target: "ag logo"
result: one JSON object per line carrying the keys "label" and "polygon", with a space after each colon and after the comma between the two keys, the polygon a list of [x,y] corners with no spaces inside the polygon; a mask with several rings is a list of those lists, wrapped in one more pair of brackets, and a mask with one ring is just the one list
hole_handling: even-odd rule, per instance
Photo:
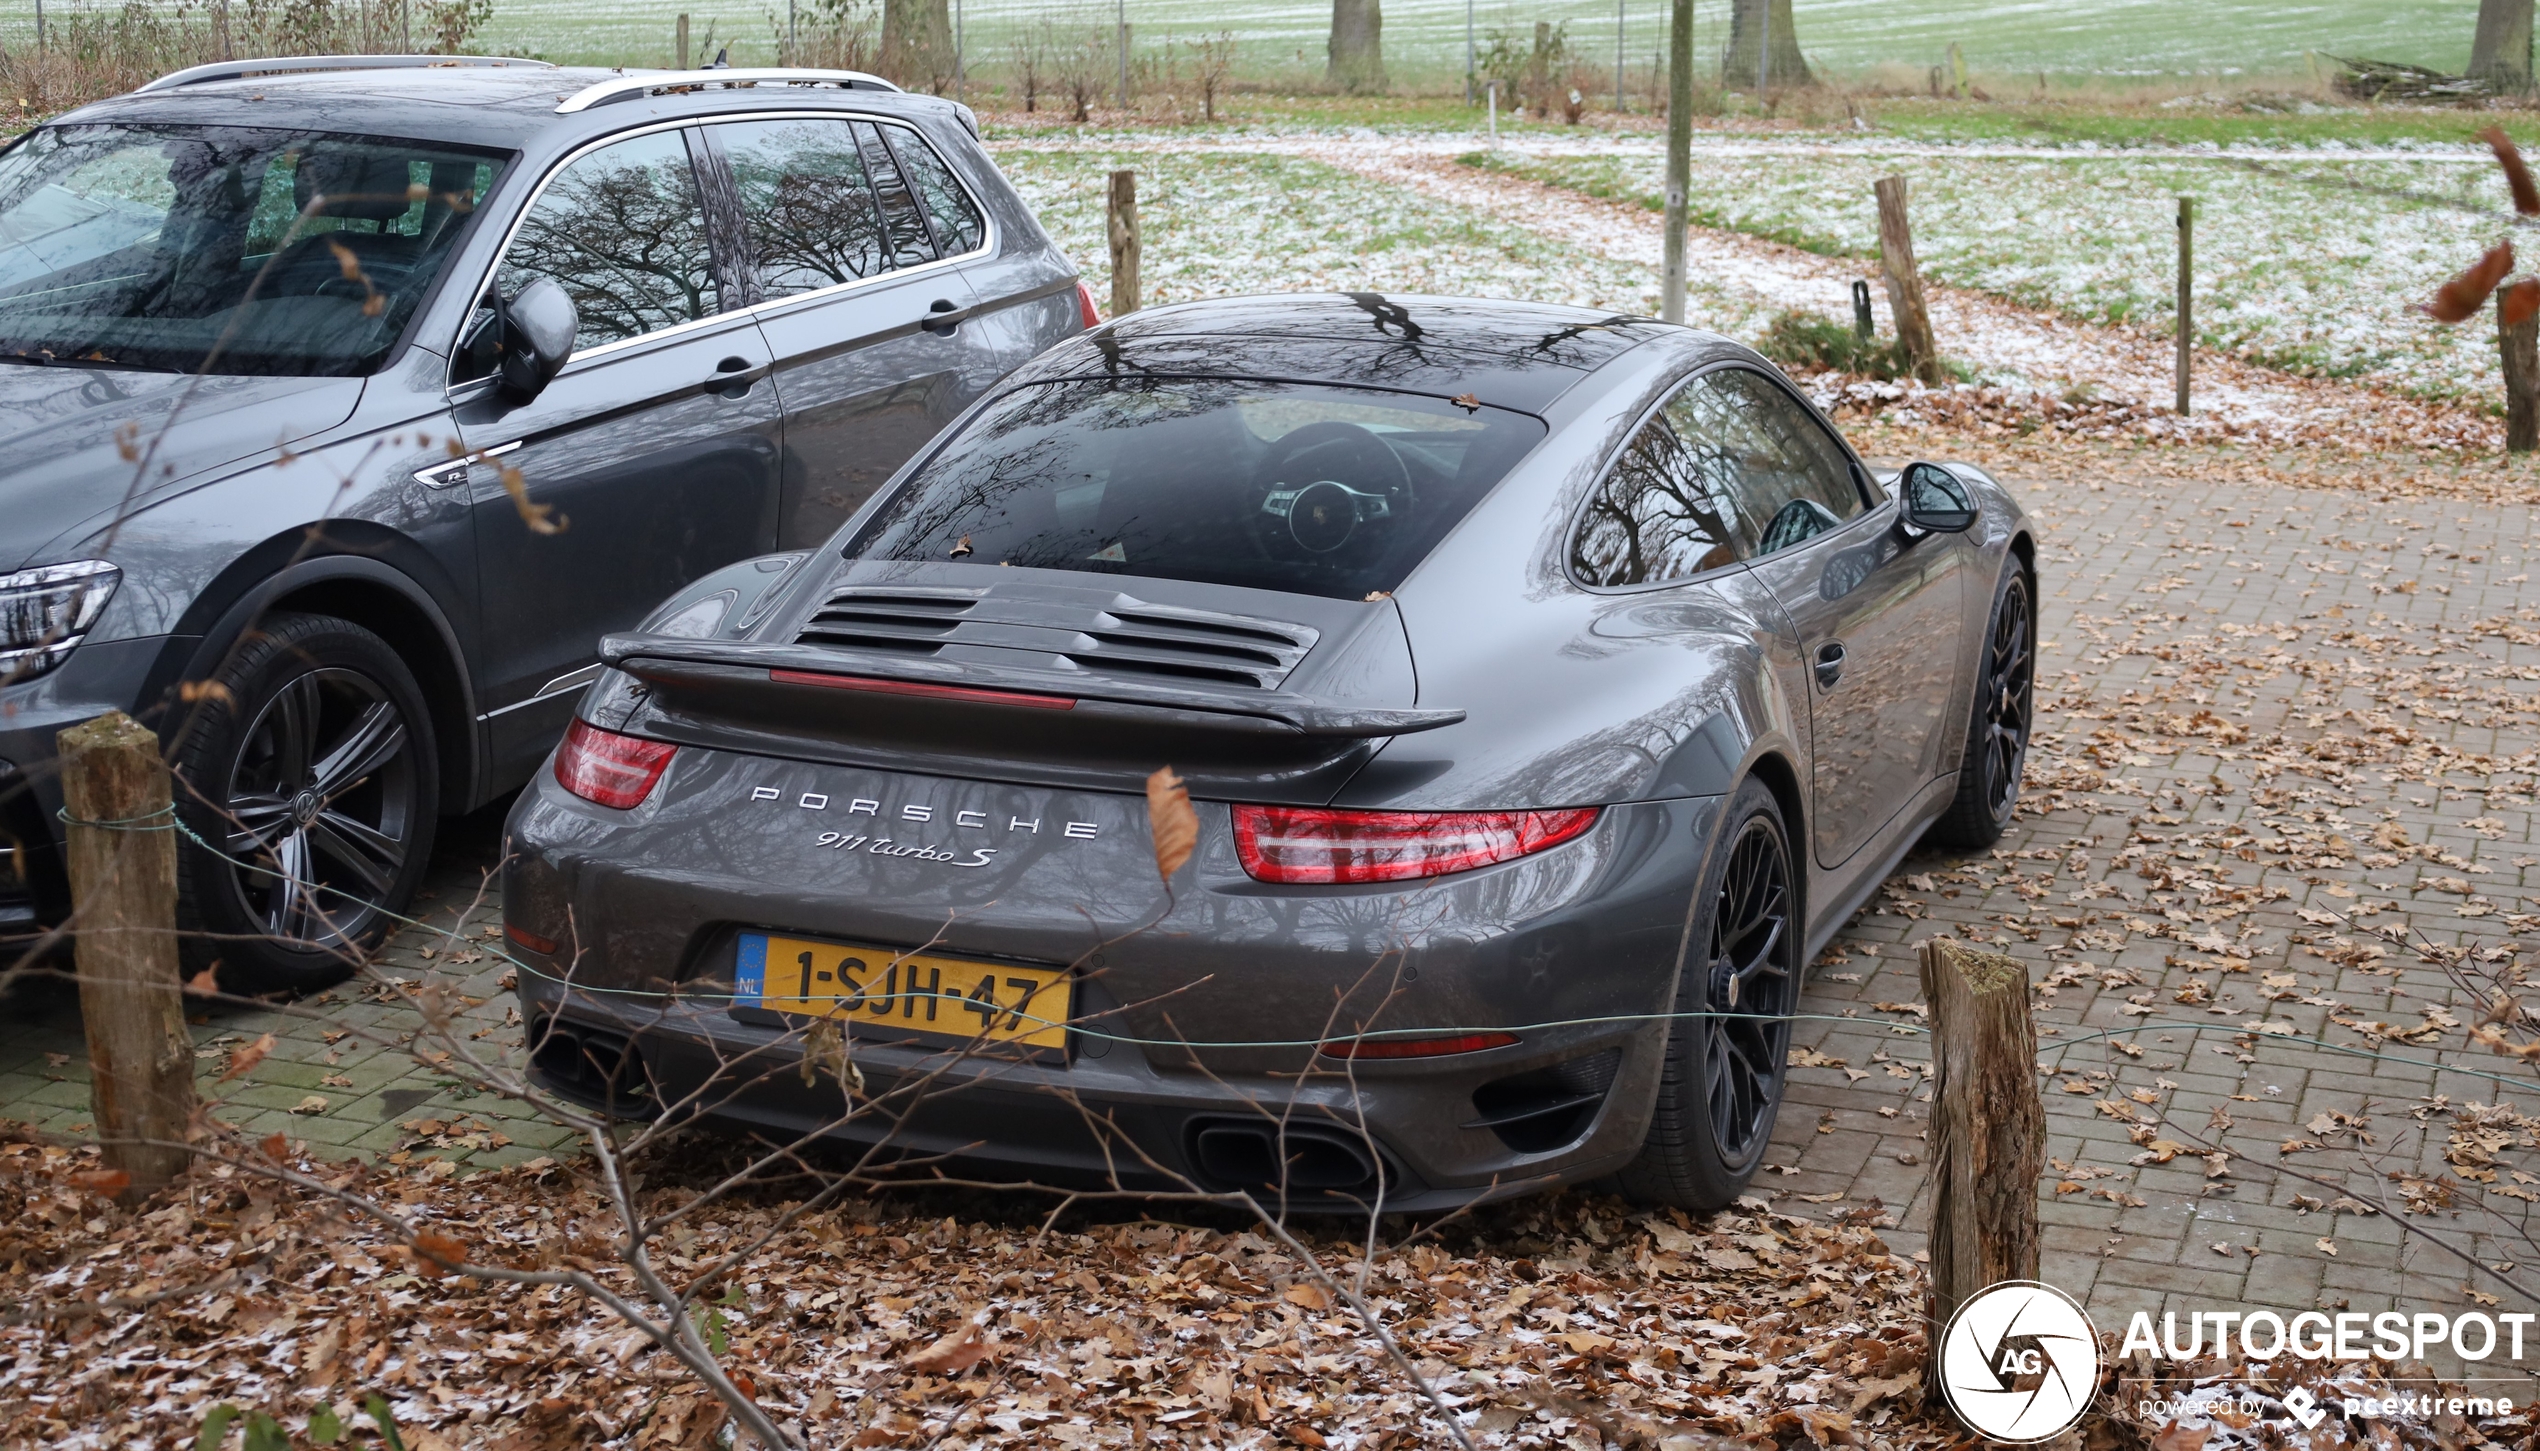
{"label": "ag logo", "polygon": [[1962,1304],[1950,1320],[1940,1344],[1940,1380],[1951,1409],[1977,1433],[2001,1442],[2030,1443],[2054,1437],[2076,1422],[2094,1394],[2100,1369],[2097,1331],[2081,1307],[2061,1291],[2033,1281],[2007,1281],[1993,1285]]}

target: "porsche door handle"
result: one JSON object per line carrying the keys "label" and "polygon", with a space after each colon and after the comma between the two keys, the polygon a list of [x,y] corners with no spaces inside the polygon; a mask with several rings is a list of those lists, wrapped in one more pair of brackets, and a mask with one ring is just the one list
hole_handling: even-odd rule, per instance
{"label": "porsche door handle", "polygon": [[1846,651],[1840,643],[1827,643],[1818,650],[1813,666],[1815,677],[1821,690],[1831,690],[1837,684],[1846,661]]}
{"label": "porsche door handle", "polygon": [[971,316],[974,309],[960,306],[948,299],[936,299],[930,306],[926,315],[920,319],[919,326],[926,331],[939,336],[950,336],[961,322]]}

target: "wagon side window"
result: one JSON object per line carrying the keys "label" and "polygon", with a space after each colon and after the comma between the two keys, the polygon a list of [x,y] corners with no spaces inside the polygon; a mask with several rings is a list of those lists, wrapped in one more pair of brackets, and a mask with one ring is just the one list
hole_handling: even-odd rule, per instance
{"label": "wagon side window", "polygon": [[[1673,402],[1650,417],[1588,500],[1570,544],[1570,569],[1581,583],[1604,587],[1663,583],[1735,564],[1741,558],[1736,503],[1729,489],[1734,477],[1722,468],[1720,456],[1685,426],[1699,415],[1683,416]],[[1699,378],[1686,391],[1703,386]]]}

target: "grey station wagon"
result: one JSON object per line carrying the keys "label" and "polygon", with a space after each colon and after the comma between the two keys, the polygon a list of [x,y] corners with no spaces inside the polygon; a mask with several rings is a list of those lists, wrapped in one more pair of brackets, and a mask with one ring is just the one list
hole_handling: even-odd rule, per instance
{"label": "grey station wagon", "polygon": [[735,561],[825,540],[919,447],[1004,373],[1093,321],[1090,293],[982,151],[968,110],[858,73],[784,70],[617,72],[508,60],[361,57],[253,61],[189,69],[60,117],[0,152],[0,820],[18,869],[0,875],[0,928],[29,929],[66,909],[57,846],[56,732],[111,707],[135,712],[169,742],[184,822],[215,850],[183,848],[180,899],[199,968],[219,958],[223,985],[259,992],[327,981],[412,895],[442,814],[471,810],[523,782],[547,756],[597,667],[596,644],[690,581]]}

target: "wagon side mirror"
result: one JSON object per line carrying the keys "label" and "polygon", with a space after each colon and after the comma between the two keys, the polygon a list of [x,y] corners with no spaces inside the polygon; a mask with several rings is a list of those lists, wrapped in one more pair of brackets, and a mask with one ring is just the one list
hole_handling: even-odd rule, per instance
{"label": "wagon side mirror", "polygon": [[1925,462],[1909,463],[1900,477],[1899,496],[1903,519],[1910,526],[1929,533],[1960,533],[1972,527],[1978,514],[1964,484],[1943,466]]}
{"label": "wagon side mirror", "polygon": [[578,310],[565,290],[550,278],[539,278],[529,283],[511,300],[496,299],[496,317],[499,389],[515,403],[532,400],[551,382],[571,355],[578,331]]}

